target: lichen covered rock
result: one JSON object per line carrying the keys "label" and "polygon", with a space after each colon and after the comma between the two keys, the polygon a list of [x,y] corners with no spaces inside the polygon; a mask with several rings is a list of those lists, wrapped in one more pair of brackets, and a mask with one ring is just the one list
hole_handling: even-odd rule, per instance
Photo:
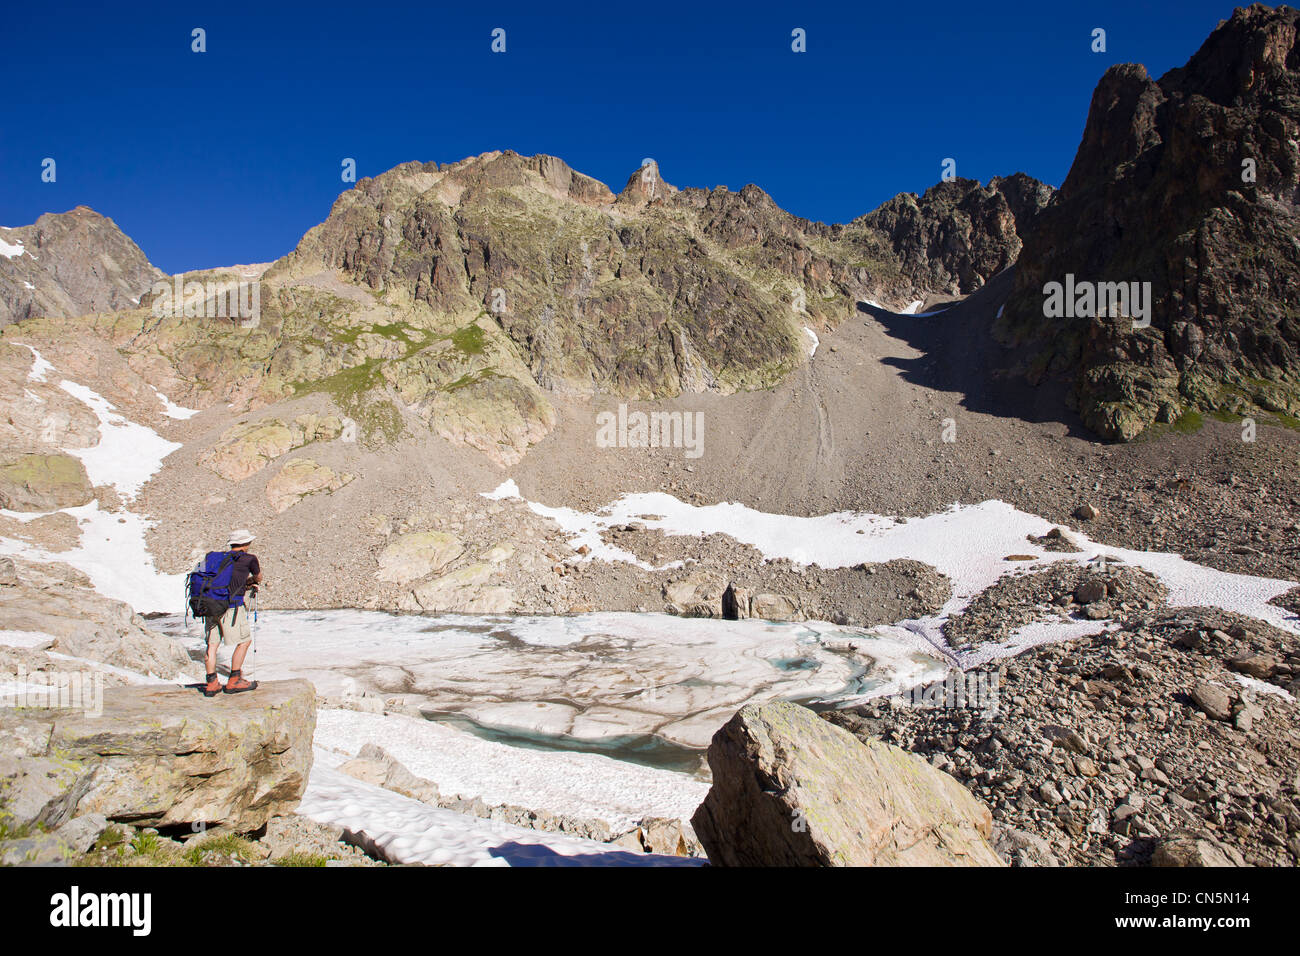
{"label": "lichen covered rock", "polygon": [[878,741],[861,742],[851,734],[818,718],[811,710],[787,701],[745,706],[716,733],[707,753],[714,783],[691,822],[713,865],[749,866],[1003,866],[989,842],[992,832],[991,812],[953,778],[899,748]]}
{"label": "lichen covered rock", "polygon": [[307,457],[289,460],[279,473],[268,481],[266,489],[267,497],[276,513],[285,511],[303,498],[313,494],[333,492],[351,482],[355,476],[347,473],[339,474]]}
{"label": "lichen covered rock", "polygon": [[417,532],[403,535],[387,545],[379,557],[380,568],[378,575],[380,581],[399,584],[405,584],[441,570],[463,553],[465,547],[455,536],[441,532]]}
{"label": "lichen covered rock", "polygon": [[80,460],[71,455],[59,453],[47,454],[36,453],[18,454],[0,454],[0,507],[14,511],[41,512],[88,504],[93,499],[94,494],[84,467]]}

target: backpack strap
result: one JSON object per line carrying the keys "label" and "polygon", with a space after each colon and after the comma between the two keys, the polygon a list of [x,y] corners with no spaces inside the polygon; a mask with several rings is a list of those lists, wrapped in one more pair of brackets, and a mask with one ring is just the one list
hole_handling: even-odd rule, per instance
{"label": "backpack strap", "polygon": [[[242,598],[248,591],[251,575],[246,575],[240,590],[236,593],[233,587],[234,582],[233,571],[232,574],[231,585],[232,583],[231,594],[232,602],[237,597]],[[231,558],[233,562],[242,552],[231,552]],[[234,606],[243,606],[241,605],[231,605]]]}

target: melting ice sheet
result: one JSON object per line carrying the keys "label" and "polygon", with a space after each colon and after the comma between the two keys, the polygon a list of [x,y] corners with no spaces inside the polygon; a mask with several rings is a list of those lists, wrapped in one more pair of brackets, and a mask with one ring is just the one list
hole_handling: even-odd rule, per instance
{"label": "melting ice sheet", "polygon": [[[663,614],[597,613],[570,616],[428,617],[368,611],[269,611],[259,617],[255,667],[259,678],[307,677],[325,695],[340,696],[368,691],[403,699],[433,718],[448,718],[487,737],[535,747],[598,743],[594,749],[651,765],[682,767],[699,759],[681,759],[681,748],[705,748],[714,732],[746,701],[776,698],[817,699],[895,690],[942,675],[945,665],[921,639],[903,634],[899,639],[826,624],[688,619]],[[154,621],[154,625],[178,635],[178,619]]]}

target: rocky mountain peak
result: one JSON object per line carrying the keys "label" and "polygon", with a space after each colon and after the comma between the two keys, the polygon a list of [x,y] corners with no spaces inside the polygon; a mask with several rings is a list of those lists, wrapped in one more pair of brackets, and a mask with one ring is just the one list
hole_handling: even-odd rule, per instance
{"label": "rocky mountain peak", "polygon": [[1019,173],[1004,179],[994,178],[986,188],[977,180],[958,177],[932,185],[922,196],[904,192],[854,222],[883,232],[896,251],[905,270],[916,277],[920,285],[931,291],[953,294],[968,294],[983,286],[989,278],[1016,262],[1022,246],[1022,234],[1051,197],[1052,187]]}
{"label": "rocky mountain peak", "polygon": [[624,188],[616,198],[619,203],[639,206],[666,201],[678,192],[678,188],[664,181],[657,162],[649,158],[630,176]]}
{"label": "rocky mountain peak", "polygon": [[151,265],[137,245],[110,219],[82,204],[67,212],[42,214],[33,225],[14,228],[0,228],[0,327],[33,316],[60,318],[133,307],[163,273]]}
{"label": "rocky mountain peak", "polygon": [[1027,232],[1034,217],[1048,204],[1055,192],[1055,188],[1022,172],[1017,172],[1005,177],[994,177],[990,180],[988,188],[997,191],[1007,203],[1016,221],[1018,235],[1023,236]]}
{"label": "rocky mountain peak", "polygon": [[1226,108],[1276,96],[1294,87],[1297,22],[1297,10],[1285,6],[1274,8],[1258,3],[1234,11],[1232,17],[1221,22],[1198,51],[1184,67],[1171,70],[1161,80],[1161,86],[1189,95],[1200,95]]}
{"label": "rocky mountain peak", "polygon": [[[1016,285],[998,332],[1005,342],[1020,348],[1018,368],[1034,383],[1056,376],[1068,382],[1086,425],[1106,437],[1129,440],[1156,422],[1172,422],[1190,411],[1300,415],[1300,321],[1293,305],[1300,292],[1300,251],[1293,240],[1300,223],[1296,204],[1300,191],[1300,49],[1296,45],[1300,11],[1255,5],[1223,21],[1188,64],[1153,81],[1141,65],[1112,66],[1095,90],[1076,160],[1054,201],[1035,220],[1017,268]],[[1150,295],[1141,315],[1123,303],[1110,316],[1093,307],[1049,317],[1044,303],[1047,283],[1065,283],[1068,275],[1092,288],[1115,281]]]}

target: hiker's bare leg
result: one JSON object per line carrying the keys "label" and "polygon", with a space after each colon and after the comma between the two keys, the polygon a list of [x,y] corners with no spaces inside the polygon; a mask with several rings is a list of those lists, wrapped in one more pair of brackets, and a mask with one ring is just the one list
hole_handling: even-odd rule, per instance
{"label": "hiker's bare leg", "polygon": [[218,630],[214,629],[207,643],[207,647],[205,659],[206,674],[213,674],[217,672],[217,656],[220,639]]}
{"label": "hiker's bare leg", "polygon": [[250,640],[239,644],[235,649],[232,655],[231,666],[231,671],[240,671],[246,655],[251,644],[251,638]]}

